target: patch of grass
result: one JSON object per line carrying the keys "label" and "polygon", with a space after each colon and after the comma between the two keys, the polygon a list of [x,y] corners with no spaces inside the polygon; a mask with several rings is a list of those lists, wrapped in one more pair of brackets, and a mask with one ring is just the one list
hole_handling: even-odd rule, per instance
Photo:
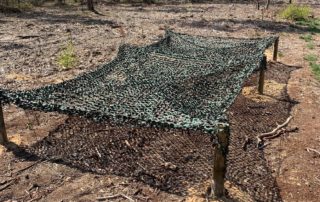
{"label": "patch of grass", "polygon": [[279,16],[284,19],[292,20],[297,21],[307,20],[311,14],[311,10],[309,6],[302,5],[290,4],[285,9],[280,12]]}
{"label": "patch of grass", "polygon": [[311,28],[318,28],[320,25],[320,19],[316,18],[309,18],[306,20],[307,19],[298,21],[297,22],[298,25],[307,26]]}
{"label": "patch of grass", "polygon": [[307,55],[303,58],[307,61],[308,61],[312,71],[317,79],[320,80],[320,64],[317,63],[318,60],[317,55],[311,54]]}
{"label": "patch of grass", "polygon": [[278,55],[280,58],[284,57],[284,56],[283,52],[279,51],[278,50]]}
{"label": "patch of grass", "polygon": [[70,40],[67,45],[60,53],[57,59],[58,64],[62,70],[66,70],[72,68],[76,64],[77,60],[74,48],[74,46]]}
{"label": "patch of grass", "polygon": [[305,56],[304,59],[310,63],[314,63],[317,62],[318,58],[317,59],[317,55],[311,54],[309,54]]}
{"label": "patch of grass", "polygon": [[320,64],[315,63],[311,63],[310,66],[312,70],[312,71],[315,75],[315,76],[319,81],[320,79]]}
{"label": "patch of grass", "polygon": [[310,18],[306,20],[301,20],[296,22],[297,25],[307,26],[308,27],[308,31],[310,31],[312,33],[320,33],[320,19],[318,18]]}
{"label": "patch of grass", "polygon": [[307,45],[307,48],[311,50],[313,50],[315,48],[315,44],[313,42],[309,42]]}
{"label": "patch of grass", "polygon": [[313,36],[311,34],[308,34],[300,36],[300,39],[302,39],[306,42],[310,42],[313,41]]}

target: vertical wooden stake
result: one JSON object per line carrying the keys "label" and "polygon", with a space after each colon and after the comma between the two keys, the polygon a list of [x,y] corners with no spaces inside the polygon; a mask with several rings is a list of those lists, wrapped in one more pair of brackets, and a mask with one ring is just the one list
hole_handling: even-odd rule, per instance
{"label": "vertical wooden stake", "polygon": [[0,104],[0,144],[3,144],[8,142],[7,134],[6,132],[4,120],[3,111],[1,101]]}
{"label": "vertical wooden stake", "polygon": [[267,66],[267,60],[266,56],[264,56],[262,61],[260,65],[260,72],[259,77],[258,90],[259,94],[263,94],[264,90],[265,71]]}
{"label": "vertical wooden stake", "polygon": [[278,51],[279,41],[279,37],[275,40],[274,45],[273,60],[273,61],[277,61]]}
{"label": "vertical wooden stake", "polygon": [[214,163],[213,175],[214,183],[214,195],[216,198],[220,198],[224,196],[225,196],[225,190],[224,186],[226,170],[226,158],[228,151],[230,132],[229,125],[227,124],[219,124],[218,127],[218,131],[217,135],[218,145],[215,146]]}

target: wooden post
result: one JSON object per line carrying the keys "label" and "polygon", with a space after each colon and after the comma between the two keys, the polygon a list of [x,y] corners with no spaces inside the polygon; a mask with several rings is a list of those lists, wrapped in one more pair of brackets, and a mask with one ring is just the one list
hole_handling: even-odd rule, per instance
{"label": "wooden post", "polygon": [[259,94],[263,94],[264,90],[265,71],[267,66],[267,60],[266,56],[264,56],[262,61],[260,65],[260,72],[259,77],[258,90]]}
{"label": "wooden post", "polygon": [[279,37],[275,40],[274,45],[273,60],[273,61],[277,61],[278,51],[279,41]]}
{"label": "wooden post", "polygon": [[215,147],[214,162],[213,176],[214,182],[214,195],[216,198],[220,198],[224,196],[225,196],[225,190],[224,186],[226,170],[226,158],[228,151],[230,132],[229,125],[227,124],[219,124],[218,127],[218,132],[216,136],[217,136],[218,143]]}
{"label": "wooden post", "polygon": [[4,120],[3,111],[1,101],[0,104],[0,144],[3,144],[8,142],[7,134],[6,132]]}

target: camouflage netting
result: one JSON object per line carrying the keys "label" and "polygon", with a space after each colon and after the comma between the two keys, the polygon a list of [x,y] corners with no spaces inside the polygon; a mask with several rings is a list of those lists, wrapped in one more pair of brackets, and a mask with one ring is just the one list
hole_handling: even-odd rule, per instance
{"label": "camouflage netting", "polygon": [[117,123],[123,123],[127,121],[134,121],[138,124],[165,127],[201,130],[207,133],[213,133],[217,122],[225,119],[225,112],[233,102],[240,91],[244,81],[261,63],[265,49],[276,40],[275,36],[258,39],[244,39],[190,36],[167,31],[165,37],[157,43],[142,47],[136,47],[128,45],[121,46],[117,57],[111,62],[90,73],[85,74],[73,79],[59,84],[51,85],[28,91],[18,91],[0,90],[0,100],[5,103],[13,103],[25,109],[32,109],[44,111],[55,111],[72,115],[78,115],[100,121],[105,120],[111,120]]}

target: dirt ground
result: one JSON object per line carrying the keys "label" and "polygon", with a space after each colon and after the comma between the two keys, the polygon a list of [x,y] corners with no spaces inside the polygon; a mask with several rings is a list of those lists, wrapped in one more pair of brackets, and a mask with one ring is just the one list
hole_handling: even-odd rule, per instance
{"label": "dirt ground", "polygon": [[[71,6],[60,8],[49,5],[19,14],[0,14],[0,87],[18,89],[32,88],[51,83],[57,83],[74,77],[84,72],[94,70],[96,66],[103,64],[114,57],[120,44],[127,43],[142,45],[156,41],[163,35],[166,28],[171,28],[178,32],[208,36],[258,37],[276,33],[280,36],[279,61],[285,64],[303,67],[292,73],[287,87],[290,98],[300,103],[292,108],[293,119],[288,127],[298,126],[299,131],[273,140],[264,150],[269,165],[280,189],[281,196],[284,201],[320,201],[320,156],[310,149],[320,150],[320,116],[320,82],[316,81],[303,57],[310,52],[320,55],[320,35],[314,35],[316,45],[314,50],[309,50],[300,36],[307,33],[306,29],[293,26],[279,19],[276,14],[282,5],[272,6],[270,10],[263,13],[256,10],[254,5],[238,4],[187,4],[185,5],[142,6],[120,5],[100,5],[97,9],[102,15],[91,14],[78,6]],[[102,175],[83,171],[57,162],[24,160],[15,155],[15,149],[10,150],[0,146],[0,198],[12,201],[88,201],[101,200],[105,197],[120,194],[132,197],[136,200],[147,201],[205,201],[205,181],[202,186],[188,189],[189,196],[177,195],[158,190],[132,178],[108,174]],[[44,113],[22,110],[12,106],[5,106],[4,113],[9,139],[17,145],[30,145],[41,140],[66,120],[66,116],[53,113]],[[78,63],[75,68],[62,72],[56,63],[59,52],[71,39],[76,51]],[[229,194],[241,201],[250,201],[250,196],[231,183],[227,182]],[[313,8],[315,16],[320,17],[320,6],[313,4]],[[122,196],[111,198],[120,201],[127,200]],[[250,95],[251,89],[246,89],[246,95]]]}

